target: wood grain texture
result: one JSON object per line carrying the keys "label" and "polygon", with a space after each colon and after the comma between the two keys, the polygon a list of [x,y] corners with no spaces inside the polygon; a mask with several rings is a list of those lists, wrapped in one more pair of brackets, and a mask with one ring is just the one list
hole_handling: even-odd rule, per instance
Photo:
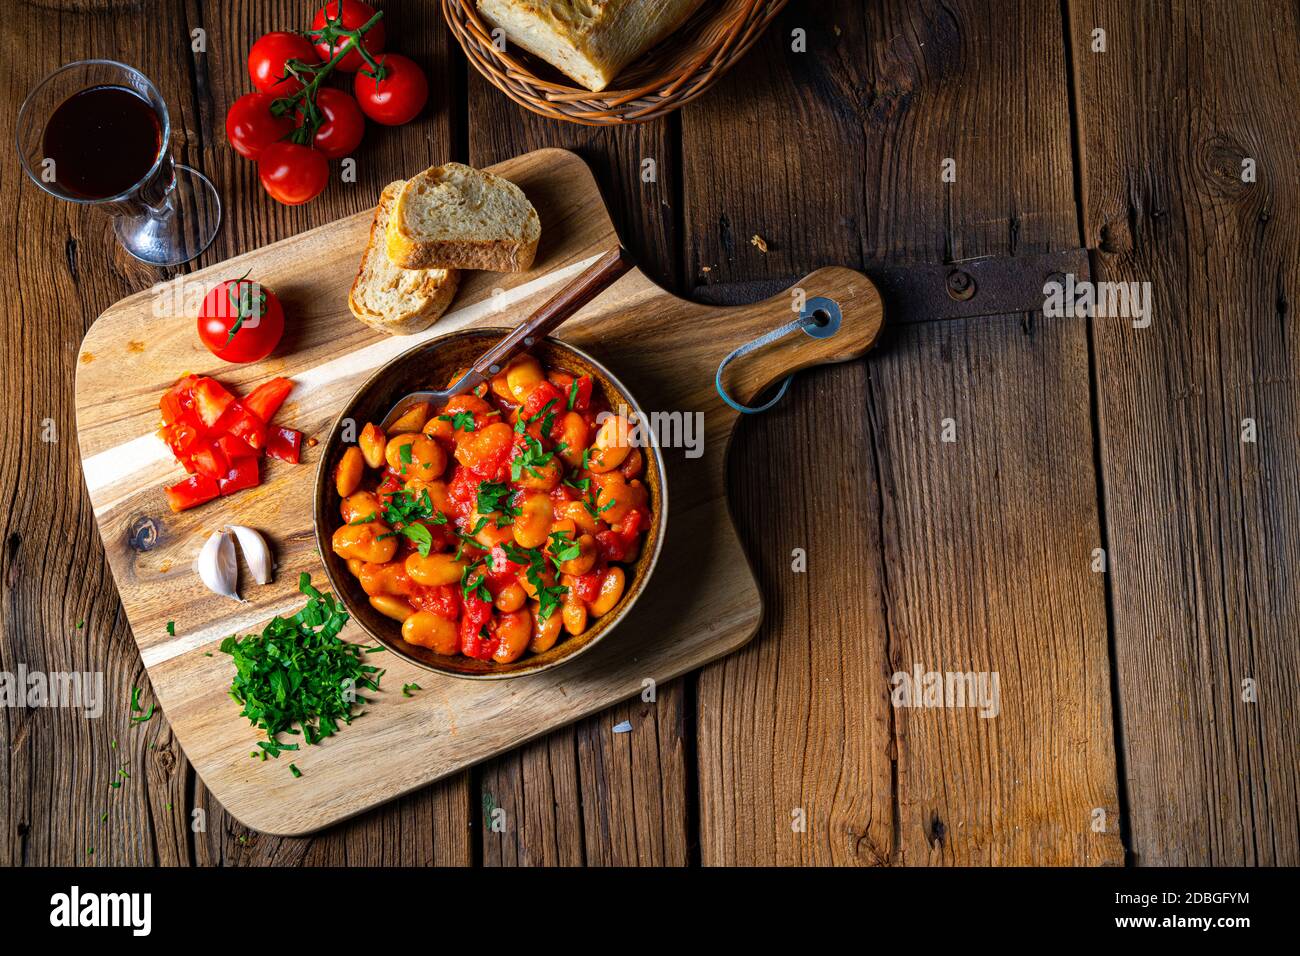
{"label": "wood grain texture", "polygon": [[[687,736],[683,719],[691,677],[657,687],[655,706],[621,705],[483,766],[480,797],[485,806],[500,805],[508,811],[503,831],[482,830],[485,864],[598,863],[681,865],[688,861]],[[575,151],[591,166],[623,242],[646,274],[668,289],[680,289],[680,232],[673,200],[679,189],[677,152],[680,134],[674,119],[615,129],[581,127],[547,121],[517,107],[468,66],[469,162],[482,166],[541,147],[556,146]],[[611,728],[627,720],[633,725],[630,733],[614,735]],[[648,159],[653,165],[651,181],[644,181],[641,170]],[[656,759],[630,760],[631,753],[654,754]]]}
{"label": "wood grain texture", "polygon": [[[4,320],[15,358],[0,371],[4,433],[10,437],[0,455],[3,479],[0,621],[0,668],[11,673],[20,665],[49,673],[74,671],[102,676],[103,716],[92,720],[69,708],[0,708],[0,733],[6,743],[0,774],[0,856],[7,865],[73,865],[183,863],[189,859],[188,826],[184,812],[188,769],[176,741],[162,718],[137,726],[128,721],[131,687],[142,686],[144,705],[154,702],[94,534],[89,500],[77,472],[72,387],[78,341],[104,304],[156,281],[154,271],[130,258],[116,246],[107,220],[47,197],[26,180],[11,154],[0,167],[4,185],[0,216],[3,244],[0,273],[13,296]],[[12,144],[17,108],[35,80],[66,62],[114,50],[133,51],[129,59],[156,81],[172,103],[190,86],[188,44],[180,43],[179,4],[172,4],[162,19],[141,7],[89,14],[19,5],[7,11],[0,33],[4,62],[25,67],[4,71],[0,133]],[[175,156],[185,158],[196,148],[194,129],[183,109],[174,114]]]}
{"label": "wood grain texture", "polygon": [[[463,280],[454,307],[428,332],[390,339],[356,322],[344,304],[353,269],[366,241],[368,214],[362,213],[199,271],[189,278],[201,291],[223,276],[251,273],[276,290],[300,323],[294,351],[232,373],[193,347],[191,334],[157,312],[155,292],[132,296],[105,311],[84,338],[76,383],[78,435],[92,501],[119,594],[159,699],[205,785],[238,820],[267,833],[301,836],[412,790],[639,692],[644,680],[667,681],[745,643],[762,612],[742,551],[723,511],[725,454],[735,416],[713,392],[712,372],[728,350],[788,320],[789,296],[723,310],[677,300],[633,269],[566,323],[560,335],[608,364],[644,408],[700,417],[704,435],[696,457],[675,446],[664,450],[669,521],[659,567],[616,635],[560,668],[516,680],[477,682],[439,676],[391,655],[382,660],[392,687],[419,680],[425,690],[405,700],[387,696],[344,734],[294,755],[303,778],[247,759],[256,736],[236,718],[227,696],[230,661],[214,651],[224,636],[253,630],[270,615],[296,611],[298,574],[320,572],[310,514],[317,460],[307,453],[301,466],[267,467],[261,487],[178,515],[165,510],[160,487],[176,469],[164,453],[143,461],[157,417],[156,398],[179,366],[238,385],[278,372],[298,382],[276,421],[326,437],[354,392],[380,365],[424,340],[470,325],[516,326],[547,296],[617,243],[589,170],[575,154],[555,149],[537,151],[490,168],[518,185],[535,205],[546,230],[534,270],[519,275],[470,274]],[[880,299],[867,278],[845,269],[825,269],[802,280],[810,291],[842,302],[844,323],[833,339],[793,336],[738,368],[727,384],[742,399],[790,370],[863,355],[873,342],[881,320]],[[258,528],[276,544],[277,580],[269,587],[251,589],[243,605],[212,596],[192,572],[192,559],[213,529],[235,522]],[[653,317],[661,339],[653,355],[645,354],[642,330]],[[130,450],[125,472],[102,464]],[[145,545],[132,531],[143,523],[154,531]]]}
{"label": "wood grain texture", "polygon": [[[404,129],[371,129],[357,155],[357,184],[335,182],[311,205],[289,210],[267,199],[257,182],[255,166],[235,156],[224,141],[224,116],[230,102],[250,89],[244,63],[247,47],[262,31],[299,23],[305,8],[288,0],[218,5],[173,0],[145,5],[105,0],[91,13],[24,6],[0,26],[6,61],[31,65],[0,80],[6,106],[1,123],[9,140],[17,107],[36,78],[70,60],[110,54],[141,69],[155,81],[170,106],[175,158],[204,170],[218,186],[226,211],[214,246],[187,269],[158,272],[131,259],[115,246],[107,220],[41,195],[12,163],[4,165],[5,196],[0,203],[11,283],[32,296],[7,318],[23,333],[27,364],[4,369],[8,431],[29,436],[16,455],[4,454],[2,468],[26,502],[6,502],[5,555],[4,668],[24,660],[31,668],[103,670],[107,705],[104,719],[84,722],[72,712],[8,710],[0,714],[11,748],[1,829],[7,863],[183,863],[212,858],[197,850],[228,832],[232,841],[245,831],[204,795],[161,713],[141,728],[127,723],[131,686],[143,685],[145,705],[153,701],[98,544],[88,547],[88,498],[76,467],[71,385],[76,362],[75,343],[106,303],[170,277],[366,207],[394,169],[444,158],[463,113],[463,91],[435,89],[424,117]],[[388,16],[406,24],[401,49],[433,73],[446,71],[449,41],[436,10],[413,0],[385,3]],[[426,829],[376,854],[376,860],[471,862],[464,826],[453,828],[458,844],[435,843],[444,832]],[[422,794],[432,815],[468,820],[469,775]],[[47,542],[67,542],[68,552],[89,557],[64,564],[46,561]],[[53,417],[61,442],[48,446],[40,441],[41,421]],[[320,850],[351,835],[344,829],[317,836],[310,845]],[[207,30],[208,54],[191,54],[191,30]],[[302,857],[309,843],[289,840],[282,858]],[[119,768],[134,775],[117,791],[107,787]],[[195,793],[207,833],[192,831]],[[29,50],[31,36],[61,38]],[[49,642],[46,635],[74,635]]]}
{"label": "wood grain texture", "polygon": [[[733,502],[765,594],[775,594],[758,640],[700,675],[699,732],[702,858],[707,863],[1018,864],[1121,863],[1103,584],[1088,563],[1100,537],[1091,438],[1086,330],[1081,320],[1046,324],[1031,315],[893,329],[867,364],[820,372],[796,383],[781,409],[744,425],[735,448]],[[945,259],[1066,248],[1076,242],[1065,65],[1058,12],[1037,3],[1003,4],[993,30],[985,7],[974,3],[845,3],[787,9],[749,61],[683,114],[683,154],[711,159],[688,168],[686,226],[692,245],[691,273],[701,282],[780,276],[819,256],[836,255],[851,264],[878,257]],[[999,672],[1002,713],[986,721],[969,710],[904,710],[889,705],[892,672],[927,670]],[[793,549],[807,548],[808,574],[791,571]],[[808,53],[790,49],[795,28],[807,30]],[[1096,807],[1107,812],[1107,833],[1090,829]],[[955,159],[956,182],[941,181],[943,159]],[[953,419],[956,441],[942,442],[943,419]]]}
{"label": "wood grain texture", "polygon": [[[1296,386],[1300,373],[1294,311],[1300,280],[1300,180],[1297,176],[1300,17],[1294,4],[1210,2],[1189,6],[1099,2],[1070,3],[1083,150],[1086,237],[1102,280],[1151,283],[1153,315],[1148,328],[1118,317],[1092,321],[1108,538],[1111,552],[1115,640],[1133,854],[1138,865],[1294,865],[1300,861],[1300,716],[1294,706],[1300,617],[1295,579],[1300,559],[1300,407]],[[1091,51],[1095,27],[1106,30],[1106,52]],[[1247,679],[1256,682],[1256,703],[1243,700]],[[1255,163],[1254,182],[1242,180],[1246,159]],[[1243,441],[1247,418],[1255,422],[1255,441]]]}
{"label": "wood grain texture", "polygon": [[[155,702],[112,583],[76,460],[72,390],[78,341],[105,304],[174,274],[145,268],[117,249],[106,221],[41,195],[11,161],[0,168],[0,274],[11,292],[5,327],[18,362],[0,366],[5,442],[0,448],[0,666],[102,672],[106,716],[90,721],[67,709],[0,708],[0,861],[9,864],[179,864],[719,862],[1116,861],[1117,845],[1079,846],[1075,816],[1104,757],[1105,734],[1068,732],[1096,720],[1098,598],[1088,582],[1064,573],[1065,555],[1092,541],[1112,549],[1111,593],[1131,859],[1138,863],[1296,863],[1297,719],[1285,710],[1295,668],[1296,489],[1293,322],[1296,281],[1296,11],[1285,3],[1125,4],[1111,1],[794,3],[736,74],[680,115],[627,132],[582,130],[532,118],[472,77],[431,2],[384,0],[398,49],[418,59],[432,78],[430,108],[409,127],[370,130],[358,154],[358,178],[295,210],[274,205],[223,140],[224,110],[249,87],[242,58],[258,33],[302,22],[307,6],[287,0],[211,4],[196,0],[65,0],[16,4],[0,26],[5,63],[0,140],[11,141],[16,108],[37,76],[75,58],[110,55],[143,69],[172,105],[174,155],[212,175],[227,211],[215,245],[186,272],[366,208],[386,181],[434,161],[496,162],[541,145],[570,146],[592,165],[619,230],[649,275],[680,294],[711,281],[784,280],[819,265],[1069,246],[1094,245],[1096,277],[1154,282],[1154,327],[1091,326],[1096,430],[1081,409],[1081,333],[1023,317],[895,330],[871,361],[801,374],[780,407],[739,429],[729,470],[733,509],[768,605],[761,638],[736,661],[662,686],[653,709],[636,699],[308,838],[269,837],[241,826],[196,778],[162,712],[140,727],[127,722],[131,686]],[[1021,652],[1010,673],[1029,673],[1042,728],[914,712],[894,724],[880,694],[896,657],[1002,660]],[[1079,502],[1097,476],[1078,450],[1093,441],[1105,484],[1103,529]],[[925,430],[942,403],[958,408],[961,442],[939,446]],[[482,831],[485,797],[522,819],[500,835]],[[1071,201],[1067,130],[1076,128],[1082,221]],[[830,442],[788,439],[831,429],[848,437],[852,466]],[[943,155],[958,159],[958,184],[941,189],[932,170]],[[809,576],[790,573],[790,550],[811,544]],[[1244,709],[1239,681],[1257,678],[1260,703]],[[811,809],[808,833],[791,834],[791,808]],[[1075,79],[1073,104],[1060,96],[1067,50]],[[808,29],[809,54],[792,55],[790,30]],[[1258,443],[1239,444],[1239,422],[1256,419]],[[1089,51],[1093,27],[1107,28],[1108,54]],[[190,54],[193,28],[208,31],[208,54]],[[1257,183],[1239,181],[1244,157],[1258,161]],[[656,159],[657,188],[640,179],[643,159]],[[976,640],[993,627],[1021,641]],[[1029,778],[1007,771],[1033,753]],[[1056,692],[1076,678],[1087,693]],[[60,441],[40,440],[50,418]]]}
{"label": "wood grain texture", "polygon": [[[203,133],[201,168],[215,170],[227,215],[216,244],[198,263],[207,264],[367,208],[370,195],[405,170],[460,157],[453,155],[463,119],[463,90],[454,82],[432,86],[429,104],[421,118],[406,126],[391,129],[368,125],[367,137],[357,151],[357,183],[334,182],[315,202],[292,211],[266,199],[257,180],[256,167],[238,157],[224,142],[224,114],[232,102],[250,89],[244,58],[249,45],[260,33],[297,23],[308,14],[303,5],[287,0],[215,5],[187,0],[184,10],[184,33],[200,25],[209,33],[209,56],[195,61],[193,97]],[[469,837],[471,776],[468,772],[375,811],[374,820],[395,821],[412,812],[436,824],[395,830],[390,821],[376,832],[357,820],[303,839],[254,834],[223,810],[191,772],[198,807],[207,811],[207,834],[193,834],[194,859],[197,863],[283,861],[348,858],[354,864],[393,862],[416,864],[432,860],[445,865],[469,865],[473,859]],[[400,24],[400,49],[433,76],[456,76],[460,56],[435,9],[419,0],[397,0],[383,5],[389,24]],[[227,846],[235,856],[209,856],[206,847]],[[370,836],[363,844],[353,838],[363,830]]]}

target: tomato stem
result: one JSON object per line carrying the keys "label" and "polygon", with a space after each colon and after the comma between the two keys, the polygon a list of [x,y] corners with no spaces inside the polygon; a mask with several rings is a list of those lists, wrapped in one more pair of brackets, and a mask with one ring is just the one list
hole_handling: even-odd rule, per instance
{"label": "tomato stem", "polygon": [[[325,25],[319,29],[306,31],[305,36],[314,43],[326,42],[331,50],[336,49],[338,40],[352,40],[352,47],[371,69],[378,69],[379,65],[370,52],[360,41],[362,36],[373,26],[373,19],[360,28],[350,29],[343,26],[343,5],[339,3],[336,8],[336,15],[330,16],[328,5],[324,8],[325,18]],[[346,41],[342,46],[347,49]]]}
{"label": "tomato stem", "polygon": [[[300,98],[306,103],[305,122],[296,129],[292,137],[293,141],[302,145],[309,145],[322,122],[322,117],[315,101],[316,93],[322,81],[354,47],[368,63],[374,64],[373,59],[360,43],[360,38],[382,19],[384,11],[380,9],[365,24],[352,31],[332,26],[327,16],[327,29],[334,29],[354,40],[353,44],[341,46],[325,64],[318,66],[291,60],[286,63],[286,71],[297,77],[300,72],[314,72],[313,79],[293,94],[278,99],[272,104],[270,112],[277,117],[282,116],[294,108]],[[317,31],[309,31],[309,37]],[[340,6],[339,20],[342,15]]]}

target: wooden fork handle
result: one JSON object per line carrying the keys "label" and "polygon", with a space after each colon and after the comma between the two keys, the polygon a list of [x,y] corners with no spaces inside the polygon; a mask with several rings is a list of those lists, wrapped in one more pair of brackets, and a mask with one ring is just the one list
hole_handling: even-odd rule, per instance
{"label": "wooden fork handle", "polygon": [[620,246],[605,254],[577,277],[563,287],[540,307],[524,322],[478,359],[472,368],[471,379],[490,379],[514,357],[551,333],[630,269],[633,263]]}

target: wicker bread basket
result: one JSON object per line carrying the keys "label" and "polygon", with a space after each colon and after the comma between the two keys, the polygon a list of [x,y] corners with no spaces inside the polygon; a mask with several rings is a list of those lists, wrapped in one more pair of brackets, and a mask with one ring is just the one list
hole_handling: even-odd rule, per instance
{"label": "wicker bread basket", "polygon": [[663,116],[702,94],[747,52],[788,0],[709,0],[679,29],[624,70],[610,88],[594,94],[539,59],[512,47],[503,52],[493,45],[490,26],[479,14],[474,0],[443,0],[443,11],[449,25],[475,69],[513,100],[540,115],[591,126],[639,123]]}

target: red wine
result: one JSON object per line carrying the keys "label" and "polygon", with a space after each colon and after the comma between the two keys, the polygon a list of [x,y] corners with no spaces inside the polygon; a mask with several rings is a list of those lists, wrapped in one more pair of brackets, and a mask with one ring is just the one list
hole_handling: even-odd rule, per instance
{"label": "red wine", "polygon": [[51,116],[46,125],[43,138],[44,158],[53,160],[55,183],[68,193],[78,198],[103,199],[126,192],[142,180],[154,165],[161,147],[162,129],[159,117],[148,101],[127,87],[102,84],[77,92],[62,103]]}

